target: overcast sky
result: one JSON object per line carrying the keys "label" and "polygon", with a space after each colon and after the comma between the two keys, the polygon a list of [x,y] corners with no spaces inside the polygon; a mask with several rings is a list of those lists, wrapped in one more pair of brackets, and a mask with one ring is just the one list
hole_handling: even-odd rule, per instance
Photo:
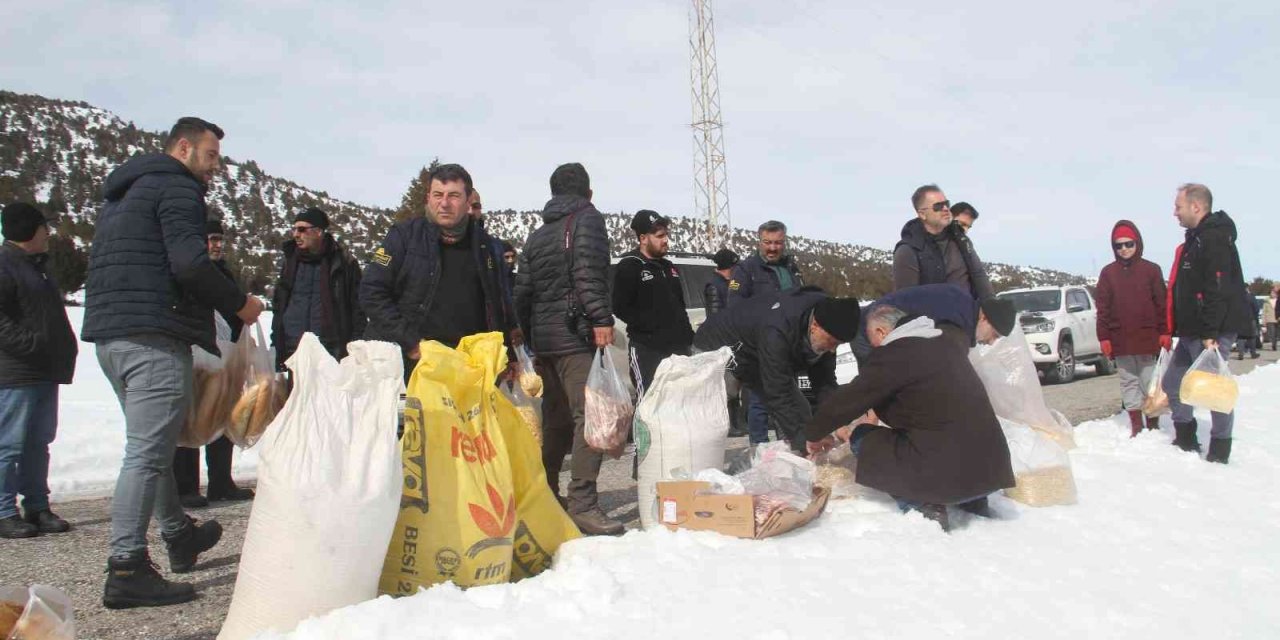
{"label": "overcast sky", "polygon": [[[784,220],[796,234],[891,249],[912,211],[908,196],[920,184],[936,181],[953,201],[969,200],[982,214],[972,236],[983,259],[1094,274],[1110,259],[1109,230],[1120,217],[1135,220],[1146,236],[1147,255],[1167,270],[1181,233],[1171,214],[1176,189],[1184,181],[1204,181],[1239,225],[1245,274],[1280,278],[1273,185],[1280,181],[1280,2],[892,3],[718,0],[715,7],[731,213],[735,226],[752,227],[769,218]],[[561,162],[580,161],[588,167],[600,210],[632,212],[642,207],[687,216],[693,205],[688,3],[675,0],[492,2],[141,2],[43,0],[8,4],[0,30],[0,88],[92,103],[150,130],[164,130],[180,115],[199,115],[225,127],[224,154],[256,161],[269,172],[359,203],[394,207],[417,170],[434,157],[468,167],[489,209],[537,209],[548,198],[547,176]]]}

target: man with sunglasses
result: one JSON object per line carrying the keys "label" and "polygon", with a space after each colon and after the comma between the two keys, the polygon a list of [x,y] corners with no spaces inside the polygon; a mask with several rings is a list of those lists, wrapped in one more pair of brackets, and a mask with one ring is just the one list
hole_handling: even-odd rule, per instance
{"label": "man with sunglasses", "polygon": [[347,344],[362,337],[367,322],[358,299],[361,276],[360,266],[345,247],[340,244],[328,230],[330,223],[327,213],[312,206],[296,216],[290,231],[292,236],[282,247],[283,259],[273,298],[272,344],[275,349],[278,368],[282,367],[296,349],[303,334],[309,332],[315,334],[330,354],[339,359],[345,357]]}
{"label": "man with sunglasses", "polygon": [[1160,266],[1144,259],[1142,237],[1135,224],[1127,220],[1121,220],[1114,225],[1111,235],[1111,244],[1115,260],[1101,270],[1095,297],[1097,308],[1096,330],[1104,356],[1115,359],[1122,388],[1122,403],[1130,418],[1131,437],[1136,437],[1143,428],[1158,429],[1158,417],[1144,417],[1141,411],[1160,348],[1170,349],[1171,339],[1166,312],[1166,290]]}
{"label": "man with sunglasses", "polygon": [[950,283],[958,285],[966,289],[974,299],[981,300],[992,297],[994,292],[981,261],[962,227],[953,223],[949,200],[937,185],[930,184],[919,187],[912,195],[912,204],[918,216],[903,226],[900,241],[895,248],[893,259],[894,291],[918,285]]}

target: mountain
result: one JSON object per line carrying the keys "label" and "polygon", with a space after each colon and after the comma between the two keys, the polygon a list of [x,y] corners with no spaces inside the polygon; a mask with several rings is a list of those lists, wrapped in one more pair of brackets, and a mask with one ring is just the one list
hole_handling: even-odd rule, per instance
{"label": "mountain", "polygon": [[[51,252],[60,284],[71,292],[80,288],[102,184],[109,171],[136,154],[160,151],[163,134],[143,130],[110,112],[87,104],[0,91],[0,202],[26,199],[61,214],[56,243]],[[266,173],[254,161],[224,158],[224,168],[211,184],[207,199],[211,215],[222,218],[232,250],[229,258],[247,288],[261,294],[275,278],[280,245],[286,240],[293,214],[307,207],[317,206],[329,212],[335,234],[358,257],[370,254],[393,221],[393,211],[336,199],[327,194]],[[806,281],[836,293],[867,299],[889,291],[891,255],[887,250],[792,236],[789,247],[800,262]],[[1017,287],[1086,283],[1083,277],[1052,270],[989,263],[989,274],[998,291]],[[486,225],[493,235],[508,239],[519,249],[530,232],[542,222],[535,211],[504,211],[486,213]],[[697,219],[674,217],[671,250],[707,252],[720,248],[708,246]],[[635,247],[628,213],[605,213],[614,256]],[[747,229],[734,229],[729,246],[744,256],[755,250],[755,232]]]}

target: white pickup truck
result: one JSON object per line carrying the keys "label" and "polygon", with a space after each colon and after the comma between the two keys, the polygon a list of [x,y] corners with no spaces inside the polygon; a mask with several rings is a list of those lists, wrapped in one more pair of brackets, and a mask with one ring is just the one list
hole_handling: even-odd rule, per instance
{"label": "white pickup truck", "polygon": [[1037,368],[1045,374],[1045,381],[1052,383],[1066,383],[1074,380],[1076,364],[1094,365],[1099,375],[1107,375],[1114,372],[1114,363],[1102,354],[1096,328],[1097,314],[1096,304],[1087,288],[1080,286],[1046,287],[1013,290],[1000,293],[999,297],[1011,300],[1018,310],[1021,325]]}

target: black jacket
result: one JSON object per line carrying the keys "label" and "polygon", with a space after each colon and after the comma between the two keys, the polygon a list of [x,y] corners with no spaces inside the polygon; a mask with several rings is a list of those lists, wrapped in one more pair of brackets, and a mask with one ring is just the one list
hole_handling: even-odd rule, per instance
{"label": "black jacket", "polygon": [[1173,278],[1173,306],[1174,334],[1180,337],[1215,339],[1225,334],[1248,335],[1254,323],[1252,308],[1242,272],[1239,255],[1235,245],[1238,230],[1226,212],[1220,211],[1205,216],[1197,227],[1187,230]]}
{"label": "black jacket", "polygon": [[[346,344],[361,339],[365,331],[367,320],[359,302],[361,275],[360,266],[347,250],[330,233],[325,233],[323,253],[320,261],[328,273],[328,290],[332,299],[320,303],[329,311],[329,335],[317,335],[321,342],[336,359],[343,359],[347,354]],[[292,354],[285,346],[290,342],[286,337],[285,315],[292,298],[297,267],[301,257],[295,240],[290,239],[283,244],[281,267],[273,295],[271,341],[276,351],[277,366],[281,366]]]}
{"label": "black jacket", "polygon": [[707,317],[724,309],[728,303],[729,293],[729,281],[718,273],[715,273],[712,278],[704,287],[704,306]]}
{"label": "black jacket", "polygon": [[857,378],[833,392],[804,430],[809,441],[817,441],[873,409],[881,420],[893,429],[876,428],[862,440],[857,462],[857,483],[903,498],[924,503],[953,504],[1015,485],[1007,442],[984,387],[968,359],[968,349],[963,344],[944,338],[905,337],[873,350]]}
{"label": "black jacket", "polygon": [[[436,299],[441,267],[441,232],[439,226],[427,218],[421,217],[395,224],[367,264],[359,287],[359,302],[368,317],[368,325],[364,333],[364,339],[395,342],[407,353],[414,349],[425,336],[423,318],[438,304],[449,304],[449,300]],[[490,248],[490,238],[479,221],[472,220],[468,229],[485,302],[485,330],[502,332],[505,337],[513,325],[503,301],[501,263],[495,259]]]}
{"label": "black jacket", "polygon": [[757,252],[736,264],[731,273],[731,277],[727,285],[728,293],[727,306],[732,306],[743,300],[780,291],[781,287],[778,275],[774,269],[785,269],[791,276],[793,281],[790,290],[803,287],[803,280],[793,256],[784,255],[778,264],[769,266]]}
{"label": "black jacket", "polygon": [[647,259],[638,251],[632,251],[623,255],[615,267],[612,302],[615,315],[626,323],[628,340],[666,354],[687,353],[692,342],[693,332],[686,309],[681,278],[675,266],[665,258]]}
{"label": "black jacket", "polygon": [[930,235],[919,218],[914,218],[905,224],[901,232],[901,241],[895,246],[893,272],[895,290],[917,285],[950,283],[964,286],[976,300],[982,300],[994,296],[994,292],[982,263],[962,227],[954,223],[947,226],[941,234],[943,241],[941,247],[935,237]]}
{"label": "black jacket", "polygon": [[86,280],[86,302],[82,340],[96,342],[142,334],[163,334],[217,354],[213,310],[233,315],[243,307],[246,297],[234,282],[217,269],[208,256],[205,233],[206,211],[204,200],[206,189],[179,161],[163,153],[136,156],[114,170],[107,178],[104,188],[106,201],[97,218]]}
{"label": "black jacket", "polygon": [[[610,327],[614,324],[607,278],[609,262],[609,240],[603,217],[589,201],[579,196],[554,196],[546,205],[542,214],[544,224],[530,235],[519,258],[515,290],[515,308],[526,337],[535,353],[552,356],[594,352],[591,328]],[[572,277],[569,272],[572,259]]]}
{"label": "black jacket", "polygon": [[0,388],[46,383],[68,384],[72,382],[78,350],[76,338],[65,311],[61,294],[46,270],[47,254],[29,254],[17,245],[7,242],[0,246]]}
{"label": "black jacket", "polygon": [[807,373],[814,391],[820,400],[835,389],[835,356],[832,352],[816,357],[808,344],[808,329],[813,307],[828,296],[820,290],[808,287],[785,292],[757,295],[734,306],[732,311],[709,316],[695,334],[694,346],[701,351],[711,351],[728,345],[734,349],[734,375],[746,386],[760,395],[770,414],[797,450],[805,449],[800,430],[811,418],[811,408],[797,386],[797,374]]}

